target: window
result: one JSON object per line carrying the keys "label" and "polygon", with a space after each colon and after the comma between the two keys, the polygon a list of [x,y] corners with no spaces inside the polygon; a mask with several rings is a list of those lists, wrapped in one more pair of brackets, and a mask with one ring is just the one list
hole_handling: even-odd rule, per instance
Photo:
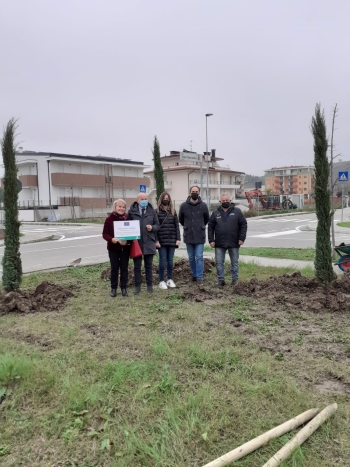
{"label": "window", "polygon": [[305,180],[304,185],[307,185],[307,181],[306,182]]}

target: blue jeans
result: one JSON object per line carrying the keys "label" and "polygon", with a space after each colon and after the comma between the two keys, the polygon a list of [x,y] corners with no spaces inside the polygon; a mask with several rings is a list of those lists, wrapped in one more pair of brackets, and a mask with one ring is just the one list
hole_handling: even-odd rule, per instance
{"label": "blue jeans", "polygon": [[203,260],[204,244],[186,244],[192,276],[199,280],[203,280],[203,266],[204,268]]}
{"label": "blue jeans", "polygon": [[232,281],[238,281],[238,274],[239,270],[238,266],[239,252],[239,248],[225,248],[215,247],[215,256],[217,275],[219,281],[224,281],[224,266],[226,249],[228,251],[231,263],[231,269]]}
{"label": "blue jeans", "polygon": [[164,277],[165,263],[167,267],[167,278],[168,280],[172,279],[173,263],[173,259],[175,250],[175,246],[166,246],[159,248],[159,278],[160,282],[164,281]]}

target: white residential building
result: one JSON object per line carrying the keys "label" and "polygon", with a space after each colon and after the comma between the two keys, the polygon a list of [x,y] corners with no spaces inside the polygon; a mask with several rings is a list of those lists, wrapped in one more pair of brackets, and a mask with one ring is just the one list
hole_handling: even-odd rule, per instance
{"label": "white residential building", "polygon": [[19,194],[19,201],[20,207],[40,206],[69,206],[73,204],[89,210],[92,207],[96,209],[110,208],[115,198],[123,198],[129,206],[136,198],[141,186],[146,186],[146,191],[149,190],[149,179],[143,175],[143,171],[146,166],[141,162],[124,159],[95,156],[85,156],[45,152],[25,151],[21,148],[16,154],[16,162],[18,169],[18,178],[22,183],[22,190]]}
{"label": "white residential building", "polygon": [[[163,168],[165,184],[165,190],[169,192],[176,206],[186,200],[191,186],[196,185],[200,186],[200,162],[196,161],[190,161],[180,160],[180,151],[170,151],[170,155],[161,157],[161,163]],[[212,149],[209,164],[208,175],[210,204],[218,204],[221,194],[226,193],[234,200],[238,194],[243,194],[244,177],[245,173],[241,171],[232,170],[228,167],[223,167],[218,164],[218,161],[223,161],[222,157],[217,159],[215,150]],[[207,163],[203,162],[202,173],[203,171],[203,187],[201,193],[202,200],[206,201],[207,178],[206,174],[207,167]],[[150,195],[151,199],[155,199],[155,187],[154,170],[144,170],[145,175],[149,175],[151,182]],[[188,150],[183,152],[191,154]]]}

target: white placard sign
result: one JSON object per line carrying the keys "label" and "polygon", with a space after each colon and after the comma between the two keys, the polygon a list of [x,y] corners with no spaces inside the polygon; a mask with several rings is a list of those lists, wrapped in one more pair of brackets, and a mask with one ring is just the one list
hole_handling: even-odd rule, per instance
{"label": "white placard sign", "polygon": [[188,152],[180,152],[180,160],[197,162],[202,160],[201,159],[202,155],[196,153]]}
{"label": "white placard sign", "polygon": [[114,221],[114,237],[120,240],[133,240],[141,238],[140,233],[140,222],[137,220],[127,220],[125,221]]}

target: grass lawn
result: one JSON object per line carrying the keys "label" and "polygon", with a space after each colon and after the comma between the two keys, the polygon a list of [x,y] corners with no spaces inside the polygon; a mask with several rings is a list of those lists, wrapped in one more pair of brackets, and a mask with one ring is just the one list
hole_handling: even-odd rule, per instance
{"label": "grass lawn", "polygon": [[246,247],[244,246],[240,248],[240,255],[246,255],[264,257],[278,258],[309,261],[314,261],[315,257],[315,249],[313,248],[297,249],[299,248],[262,248]]}
{"label": "grass lawn", "polygon": [[77,219],[71,220],[73,219],[63,220],[59,222],[66,223],[89,223],[104,224],[106,217],[96,217],[92,218],[83,218]]}
{"label": "grass lawn", "polygon": [[[278,258],[308,261],[314,261],[315,257],[315,249],[311,248],[302,249],[294,248],[272,248],[268,247],[264,248],[259,247],[259,248],[250,247],[242,246],[239,251],[240,255],[244,255],[262,257]],[[213,252],[216,250],[209,246],[205,246],[205,251]]]}
{"label": "grass lawn", "polygon": [[[199,467],[269,429],[312,407],[323,407],[335,401],[339,404],[338,412],[318,430],[282,467],[328,467],[350,465],[350,411],[349,396],[343,393],[335,395],[317,391],[314,386],[320,378],[332,374],[344,382],[350,382],[350,366],[333,358],[332,347],[339,341],[350,350],[350,326],[342,326],[337,333],[337,317],[291,310],[279,304],[262,317],[266,310],[265,303],[231,294],[226,299],[197,301],[186,298],[181,289],[155,290],[152,296],[143,290],[139,296],[124,299],[118,294],[116,299],[109,298],[109,283],[101,280],[100,275],[106,265],[24,276],[23,288],[32,288],[45,280],[65,285],[76,284],[76,294],[61,311],[0,316],[0,395],[5,392],[6,396],[0,406],[0,463],[2,467],[28,466],[33,467],[142,467]],[[292,432],[276,440],[234,464],[238,467],[260,467],[296,432]],[[265,268],[250,264],[240,264],[240,280],[294,272],[290,269]],[[312,336],[318,342],[324,338],[325,354],[310,353],[300,327],[314,329]],[[266,340],[272,344],[285,333],[290,351],[269,351],[262,343]],[[215,286],[215,271],[205,277],[205,287]],[[312,276],[311,268],[302,272]]]}
{"label": "grass lawn", "polygon": [[337,225],[341,227],[345,227],[350,228],[350,222],[338,222]]}

